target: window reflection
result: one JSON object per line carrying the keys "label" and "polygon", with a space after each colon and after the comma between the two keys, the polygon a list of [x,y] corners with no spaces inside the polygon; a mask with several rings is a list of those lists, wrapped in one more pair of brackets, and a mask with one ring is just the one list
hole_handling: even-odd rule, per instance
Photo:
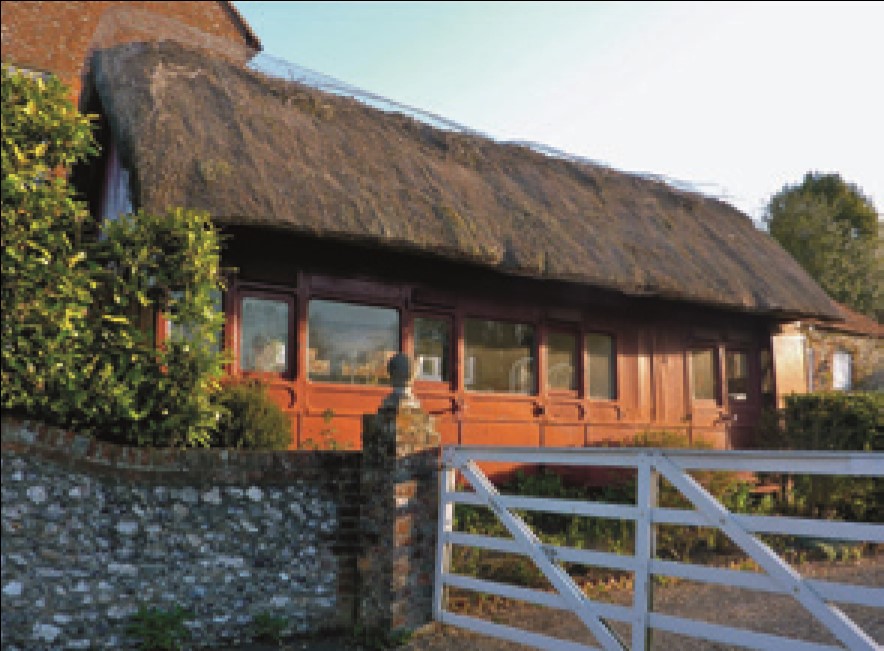
{"label": "window reflection", "polygon": [[241,316],[242,320],[240,350],[240,363],[242,371],[286,373],[289,369],[287,352],[289,325],[289,305],[286,301],[251,297],[243,297],[241,305]]}
{"label": "window reflection", "polygon": [[450,340],[450,324],[448,320],[437,318],[415,317],[414,322],[414,351],[417,368],[417,379],[428,381],[448,382],[450,378],[449,360]]}
{"label": "window reflection", "polygon": [[715,373],[714,350],[710,348],[691,351],[691,373],[692,397],[696,400],[715,400]]}
{"label": "window reflection", "polygon": [[552,332],[547,336],[547,384],[551,390],[562,390],[577,391],[577,338],[574,334]]}
{"label": "window reflection", "polygon": [[313,381],[353,384],[389,384],[388,362],[399,350],[399,315],[398,310],[325,300],[311,300],[308,309],[308,376]]}
{"label": "window reflection", "polygon": [[466,319],[465,324],[464,358],[464,383],[467,389],[478,391],[530,394],[535,392],[534,329],[531,325],[486,320]]}
{"label": "window reflection", "polygon": [[726,372],[728,397],[730,401],[742,402],[748,400],[748,354],[742,351],[727,351],[726,356]]}
{"label": "window reflection", "polygon": [[589,398],[611,400],[616,398],[614,343],[612,336],[596,333],[590,333],[586,335],[587,360],[586,381]]}
{"label": "window reflection", "polygon": [[852,358],[850,353],[845,351],[837,351],[833,353],[832,368],[832,389],[838,391],[849,391],[852,387]]}

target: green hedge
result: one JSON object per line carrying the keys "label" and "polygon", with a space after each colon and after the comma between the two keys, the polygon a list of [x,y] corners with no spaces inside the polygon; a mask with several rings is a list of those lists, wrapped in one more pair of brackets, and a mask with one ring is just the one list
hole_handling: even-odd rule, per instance
{"label": "green hedge", "polygon": [[827,392],[790,396],[786,398],[783,423],[783,442],[787,448],[811,450],[884,450],[884,393],[877,392],[861,393]]}
{"label": "green hedge", "polygon": [[[880,451],[884,448],[884,394],[877,392],[825,392],[789,396],[778,421],[771,420],[767,429],[766,447],[807,450]],[[804,516],[876,522],[884,521],[884,512],[880,509],[881,495],[880,480],[872,478],[855,478],[801,475],[783,476],[783,480],[789,487],[788,494],[791,512]]]}

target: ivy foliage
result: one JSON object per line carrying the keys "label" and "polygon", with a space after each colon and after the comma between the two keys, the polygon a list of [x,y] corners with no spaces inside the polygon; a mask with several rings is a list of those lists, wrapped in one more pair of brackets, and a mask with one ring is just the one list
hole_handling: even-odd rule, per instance
{"label": "ivy foliage", "polygon": [[[82,237],[90,215],[68,180],[72,166],[97,152],[90,117],[79,114],[69,102],[67,89],[54,78],[43,78],[2,68],[2,407],[120,443],[144,445],[207,445],[224,410],[214,402],[223,368],[218,342],[223,317],[214,307],[220,287],[220,239],[206,214],[176,209],[165,215],[132,214],[104,224],[98,239]],[[155,345],[153,326],[159,313],[166,315],[173,335],[159,350]]]}

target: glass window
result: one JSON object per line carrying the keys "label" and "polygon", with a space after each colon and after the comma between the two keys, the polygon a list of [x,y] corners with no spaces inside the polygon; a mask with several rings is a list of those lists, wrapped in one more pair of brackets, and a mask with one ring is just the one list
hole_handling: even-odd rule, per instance
{"label": "glass window", "polygon": [[417,368],[417,380],[448,382],[450,378],[450,322],[446,319],[422,317],[415,317],[414,322],[414,351]]}
{"label": "glass window", "polygon": [[366,385],[389,384],[388,362],[399,350],[399,312],[395,309],[315,299],[310,301],[308,309],[308,377],[315,381]]}
{"label": "glass window", "polygon": [[534,328],[530,325],[486,320],[468,319],[465,323],[464,362],[464,384],[467,390],[530,394],[535,392]]}
{"label": "glass window", "polygon": [[289,339],[289,302],[267,298],[243,297],[241,304],[240,368],[244,371],[285,373],[289,371],[287,348]]}
{"label": "glass window", "polygon": [[547,382],[549,389],[554,390],[577,391],[577,337],[573,334],[553,332],[547,336]]}
{"label": "glass window", "polygon": [[852,361],[850,353],[842,351],[836,351],[833,356],[832,373],[833,384],[832,387],[835,390],[849,391],[852,387]]}
{"label": "glass window", "polygon": [[715,400],[715,351],[711,348],[691,351],[691,374],[692,396],[694,400]]}
{"label": "glass window", "polygon": [[727,351],[726,356],[726,372],[728,399],[732,401],[740,402],[748,400],[748,354],[742,351]]}
{"label": "glass window", "polygon": [[585,338],[587,351],[588,363],[586,373],[587,392],[590,398],[601,399],[616,399],[616,391],[614,343],[612,336],[596,333],[588,333]]}

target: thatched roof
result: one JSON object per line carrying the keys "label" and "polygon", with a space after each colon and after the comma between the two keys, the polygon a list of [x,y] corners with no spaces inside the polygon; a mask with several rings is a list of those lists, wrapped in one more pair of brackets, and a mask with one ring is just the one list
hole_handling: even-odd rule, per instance
{"label": "thatched roof", "polygon": [[607,168],[551,158],[522,147],[434,129],[405,116],[381,112],[354,101],[262,75],[169,42],[125,45],[95,53],[93,81],[126,164],[132,173],[135,204],[153,212],[177,205],[205,209],[221,224],[268,226],[326,238],[354,239],[382,246],[476,262],[506,273],[577,282],[636,295],[662,296],[769,314],[836,316],[829,298],[769,236],[756,229],[749,218],[727,204]]}

